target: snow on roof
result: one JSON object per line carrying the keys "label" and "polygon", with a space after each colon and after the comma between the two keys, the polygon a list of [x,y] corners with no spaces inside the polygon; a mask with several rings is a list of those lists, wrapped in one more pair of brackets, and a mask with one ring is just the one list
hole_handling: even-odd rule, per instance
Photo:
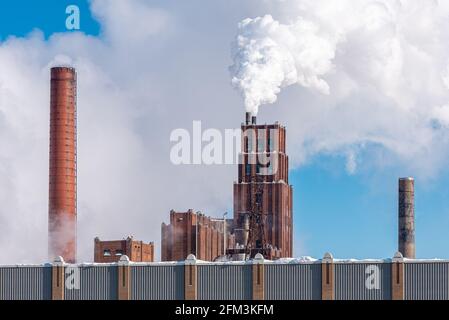
{"label": "snow on roof", "polygon": [[[281,265],[284,264],[310,264],[321,263],[322,260],[307,256],[295,258],[283,258],[276,260],[264,260],[265,264]],[[333,259],[334,263],[341,264],[346,264],[391,263],[393,259],[389,258],[384,259],[364,259],[360,260],[356,259]],[[213,262],[200,260],[195,260],[195,263],[199,265],[241,265],[252,264],[254,260],[243,260],[237,261],[225,260]],[[134,262],[130,261],[129,266],[169,266],[184,265],[186,261],[175,261],[153,262]],[[440,259],[436,258],[432,259],[409,259],[405,258],[402,260],[406,263],[449,263],[449,259]],[[83,262],[85,263],[71,264],[66,263],[63,265],[76,267],[117,266],[117,263],[105,263]],[[0,265],[0,268],[8,268],[15,267],[19,268],[30,267],[50,267],[54,264],[48,263],[44,263],[42,264],[22,264]]]}

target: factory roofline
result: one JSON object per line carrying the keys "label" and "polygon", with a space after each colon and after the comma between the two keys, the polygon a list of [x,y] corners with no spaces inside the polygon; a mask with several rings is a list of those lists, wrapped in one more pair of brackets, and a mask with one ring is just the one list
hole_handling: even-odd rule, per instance
{"label": "factory roofline", "polygon": [[[311,257],[301,257],[297,258],[283,258],[276,260],[262,260],[266,264],[282,265],[287,264],[317,264],[322,263],[323,259],[315,259]],[[393,258],[386,258],[384,259],[334,259],[332,263],[341,264],[362,264],[391,263]],[[184,265],[187,261],[174,261],[152,262],[135,262],[129,261],[128,264],[135,266],[153,266],[176,265]],[[195,264],[208,265],[238,265],[253,264],[254,260],[238,261],[226,261],[214,262],[199,260],[195,260]],[[409,259],[405,258],[402,260],[406,263],[449,263],[449,259]],[[0,265],[0,268],[15,267],[51,267],[54,263],[44,263],[42,264],[12,264]],[[108,263],[104,263],[84,262],[75,264],[63,263],[65,265],[88,266],[115,266],[120,262]]]}

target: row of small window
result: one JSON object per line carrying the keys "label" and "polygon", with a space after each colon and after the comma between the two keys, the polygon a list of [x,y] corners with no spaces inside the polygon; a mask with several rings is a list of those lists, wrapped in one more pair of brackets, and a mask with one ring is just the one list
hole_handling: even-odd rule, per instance
{"label": "row of small window", "polygon": [[[107,249],[103,251],[103,256],[112,256],[111,250]],[[117,256],[121,256],[123,255],[123,251],[121,250],[116,250],[114,255]]]}
{"label": "row of small window", "polygon": [[[267,175],[273,175],[273,166],[269,165],[270,166],[262,166],[259,164],[257,164],[256,167],[256,174],[257,174],[261,173],[261,169],[265,170],[264,174]],[[247,175],[251,175],[251,164],[246,164],[245,169],[245,174]]]}
{"label": "row of small window", "polygon": [[271,139],[266,139],[266,137],[264,136],[259,136],[257,139],[257,149],[254,148],[253,137],[252,135],[248,135],[245,139],[245,148],[249,153],[254,152],[260,152],[275,151],[275,143],[271,143]]}

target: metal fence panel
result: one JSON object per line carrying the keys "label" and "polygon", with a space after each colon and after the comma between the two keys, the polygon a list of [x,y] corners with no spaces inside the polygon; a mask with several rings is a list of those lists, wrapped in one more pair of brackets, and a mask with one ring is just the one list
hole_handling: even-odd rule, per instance
{"label": "metal fence panel", "polygon": [[419,263],[411,262],[407,262],[404,267],[405,277],[405,300],[449,300],[449,263],[445,262]]}
{"label": "metal fence panel", "polygon": [[79,270],[79,287],[72,281],[70,270],[66,268],[66,273],[65,277],[66,281],[65,286],[65,300],[116,300],[118,297],[118,270],[117,266],[82,266],[78,267],[74,266],[68,266]]}
{"label": "metal fence panel", "polygon": [[136,300],[179,300],[184,299],[184,265],[174,265],[150,266],[132,266],[131,269],[132,288],[131,295],[131,299]]}
{"label": "metal fence panel", "polygon": [[269,300],[321,300],[321,264],[284,264],[274,265],[267,264],[265,267],[265,298]]}
{"label": "metal fence panel", "polygon": [[336,300],[391,300],[391,263],[335,263],[335,296]]}
{"label": "metal fence panel", "polygon": [[198,291],[198,300],[248,300],[252,299],[252,265],[198,265],[198,277],[197,281]]}
{"label": "metal fence panel", "polygon": [[13,266],[9,267],[0,267],[0,300],[47,300],[51,299],[51,267],[47,266],[29,266],[25,267],[19,266]]}

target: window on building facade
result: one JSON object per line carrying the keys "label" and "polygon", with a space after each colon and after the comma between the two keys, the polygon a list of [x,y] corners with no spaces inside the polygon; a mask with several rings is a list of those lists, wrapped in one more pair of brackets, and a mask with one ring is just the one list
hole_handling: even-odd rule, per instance
{"label": "window on building facade", "polygon": [[250,175],[251,173],[251,165],[250,164],[246,164],[246,170],[245,168],[246,175]]}

